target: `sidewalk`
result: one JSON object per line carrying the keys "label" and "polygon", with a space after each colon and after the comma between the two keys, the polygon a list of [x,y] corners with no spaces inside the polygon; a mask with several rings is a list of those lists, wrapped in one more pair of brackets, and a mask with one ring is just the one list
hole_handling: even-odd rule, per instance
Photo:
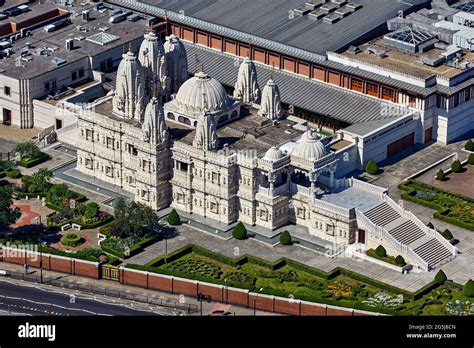
{"label": "sidewalk", "polygon": [[[65,281],[81,285],[94,286],[127,293],[133,293],[165,300],[180,301],[180,295],[162,292],[121,284],[117,282],[102,279],[100,280],[76,276],[47,270],[43,270],[43,276],[49,278]],[[254,313],[252,308],[247,308],[230,305],[226,305],[227,311],[240,316],[252,316]],[[0,270],[4,270],[21,273],[24,272],[23,266],[4,262],[0,262]],[[216,302],[212,302],[210,303],[203,301],[202,305],[203,311],[203,315],[207,315],[213,310],[219,307],[220,303]],[[201,304],[196,298],[185,296],[184,299],[184,303],[189,304],[196,305],[199,309]],[[282,315],[277,313],[273,313],[257,310],[256,315],[262,316],[265,315]],[[31,267],[28,274],[39,275],[39,269]],[[200,312],[191,315],[199,316]]]}

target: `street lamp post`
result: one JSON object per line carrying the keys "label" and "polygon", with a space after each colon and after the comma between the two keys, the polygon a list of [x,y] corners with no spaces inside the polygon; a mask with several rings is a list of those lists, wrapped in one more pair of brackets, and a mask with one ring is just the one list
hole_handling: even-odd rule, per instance
{"label": "street lamp post", "polygon": [[225,304],[227,304],[227,300],[229,299],[227,299],[228,293],[227,284],[227,280],[228,279],[224,278],[225,287],[224,288],[224,294]]}
{"label": "street lamp post", "polygon": [[261,292],[262,290],[263,292],[264,288],[260,288],[257,294],[254,299],[254,316],[256,316],[256,304],[257,298]]}
{"label": "street lamp post", "polygon": [[42,285],[43,281],[43,265],[42,256],[42,252],[40,249],[40,282]]}

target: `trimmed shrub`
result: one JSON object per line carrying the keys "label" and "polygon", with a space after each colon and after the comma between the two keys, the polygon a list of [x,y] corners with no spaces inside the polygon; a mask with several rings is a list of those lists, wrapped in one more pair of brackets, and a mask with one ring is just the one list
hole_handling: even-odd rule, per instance
{"label": "trimmed shrub", "polygon": [[283,231],[279,238],[280,244],[285,245],[290,245],[292,243],[292,239],[290,234],[287,230]]}
{"label": "trimmed shrub", "polygon": [[174,208],[169,214],[167,218],[167,222],[172,226],[176,226],[181,224],[180,217],[176,210]]}
{"label": "trimmed shrub", "polygon": [[436,175],[436,179],[439,181],[444,181],[445,179],[445,174],[443,170],[441,169],[440,168]]}
{"label": "trimmed shrub", "polygon": [[375,250],[376,255],[380,257],[385,257],[387,256],[386,249],[381,245],[379,245]]}
{"label": "trimmed shrub", "polygon": [[453,236],[450,230],[449,229],[445,229],[441,234],[446,240],[450,240],[453,239]]}
{"label": "trimmed shrub", "polygon": [[474,281],[471,279],[467,281],[463,288],[463,292],[464,296],[472,298],[473,296],[474,298]]}
{"label": "trimmed shrub", "polygon": [[468,140],[465,144],[465,146],[464,146],[466,150],[470,151],[474,151],[474,142],[471,141],[473,140]]}
{"label": "trimmed shrub", "polygon": [[445,273],[443,272],[445,271],[439,270],[437,274],[435,276],[434,280],[438,282],[439,283],[444,283],[447,279],[447,277]]}
{"label": "trimmed shrub", "polygon": [[460,173],[462,170],[462,166],[460,161],[458,160],[457,160],[452,163],[451,168],[454,173]]}
{"label": "trimmed shrub", "polygon": [[61,238],[61,244],[65,245],[66,246],[74,247],[77,246],[83,242],[83,240],[81,236],[79,234],[75,233],[65,233]]}
{"label": "trimmed shrub", "polygon": [[474,165],[474,153],[473,153],[471,154],[470,154],[468,158],[468,162],[470,165]]}
{"label": "trimmed shrub", "polygon": [[432,228],[430,229],[434,229],[434,225],[430,222],[428,222],[427,227]]}
{"label": "trimmed shrub", "polygon": [[243,222],[239,222],[234,228],[232,232],[233,239],[234,238],[238,240],[242,240],[246,238],[247,236],[247,231],[245,227],[242,223]]}
{"label": "trimmed shrub", "polygon": [[41,153],[39,156],[39,157],[31,159],[24,159],[17,161],[16,162],[17,165],[27,168],[31,168],[40,164],[50,159],[50,157],[48,154],[41,152]]}
{"label": "trimmed shrub", "polygon": [[374,160],[370,160],[367,164],[365,168],[365,171],[369,174],[375,175],[376,174],[379,172],[379,168],[377,164]]}
{"label": "trimmed shrub", "polygon": [[398,255],[395,259],[395,264],[402,267],[406,265],[406,263],[404,259],[401,255]]}
{"label": "trimmed shrub", "polygon": [[11,170],[6,172],[6,175],[11,178],[16,179],[21,177],[21,175],[20,171],[16,170]]}

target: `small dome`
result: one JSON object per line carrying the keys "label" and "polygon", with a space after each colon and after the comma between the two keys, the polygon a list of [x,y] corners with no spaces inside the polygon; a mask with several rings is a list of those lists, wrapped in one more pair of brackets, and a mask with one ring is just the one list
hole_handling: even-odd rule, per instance
{"label": "small dome", "polygon": [[283,158],[284,156],[283,152],[278,148],[276,146],[272,146],[265,154],[265,155],[263,158],[263,159],[271,161],[276,161]]}
{"label": "small dome", "polygon": [[[219,81],[210,77],[205,72],[197,72],[194,77],[188,80],[180,87],[175,99],[176,102],[179,108],[186,112],[199,112],[208,111],[212,112],[219,111],[226,108],[230,103],[231,101],[224,88]],[[205,99],[203,96],[205,93]]]}
{"label": "small dome", "polygon": [[307,160],[312,161],[316,161],[326,156],[327,152],[324,146],[320,140],[312,135],[312,131],[308,129],[301,137],[298,141],[298,145],[294,149],[291,155]]}

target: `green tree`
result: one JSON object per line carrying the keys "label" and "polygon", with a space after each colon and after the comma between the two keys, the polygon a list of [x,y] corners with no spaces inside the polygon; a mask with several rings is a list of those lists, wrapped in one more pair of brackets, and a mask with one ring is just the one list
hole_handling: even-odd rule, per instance
{"label": "green tree", "polygon": [[470,280],[468,280],[464,286],[463,291],[464,296],[472,298],[473,296],[474,298],[474,282],[471,278]]}
{"label": "green tree", "polygon": [[376,174],[379,172],[379,168],[377,164],[374,160],[370,160],[367,164],[365,168],[365,171],[369,174],[375,175]]}
{"label": "green tree", "polygon": [[468,140],[465,145],[465,149],[469,151],[474,151],[474,142],[471,141],[473,140]]}
{"label": "green tree", "polygon": [[169,214],[167,218],[167,222],[172,226],[176,226],[181,224],[180,217],[176,210],[174,209],[172,209],[172,210]]}
{"label": "green tree", "polygon": [[33,159],[38,158],[41,156],[41,152],[38,146],[32,141],[25,141],[19,143],[15,145],[14,150],[16,152],[20,154],[20,158],[23,159],[27,158],[28,159]]}
{"label": "green tree", "polygon": [[445,174],[443,170],[441,169],[439,169],[436,175],[436,179],[439,181],[444,181],[445,179]]}
{"label": "green tree", "polygon": [[443,237],[447,240],[449,240],[453,239],[453,236],[450,230],[448,229],[446,229],[441,233]]}
{"label": "green tree", "polygon": [[290,234],[287,230],[283,231],[279,238],[280,244],[285,245],[290,245],[292,243],[292,239]]}
{"label": "green tree", "polygon": [[474,165],[474,153],[471,153],[468,158],[468,162],[470,165]]}
{"label": "green tree", "polygon": [[154,231],[159,221],[158,217],[151,207],[145,205],[137,202],[127,202],[121,197],[116,200],[114,207],[114,227],[120,231],[122,235],[127,237],[131,236],[142,237]]}
{"label": "green tree", "polygon": [[454,173],[460,173],[462,170],[462,166],[460,161],[458,160],[457,160],[452,163],[451,168]]}
{"label": "green tree", "polygon": [[447,277],[443,270],[439,270],[435,276],[434,280],[440,283],[444,283],[447,279]]}
{"label": "green tree", "polygon": [[10,207],[13,203],[12,196],[13,189],[9,186],[1,186],[0,189],[0,228],[6,227],[16,222],[21,216],[21,211],[18,207],[14,208]]}
{"label": "green tree", "polygon": [[85,206],[84,213],[84,217],[88,220],[92,219],[96,217],[100,210],[100,208],[98,204],[94,202],[90,202]]}
{"label": "green tree", "polygon": [[48,191],[51,186],[50,179],[51,179],[53,175],[52,171],[46,168],[41,168],[31,176],[31,184],[35,185],[38,192],[44,192]]}
{"label": "green tree", "polygon": [[394,261],[396,265],[400,266],[402,267],[406,265],[406,263],[404,259],[401,255],[398,255],[395,259]]}
{"label": "green tree", "polygon": [[237,239],[238,240],[242,240],[246,238],[247,236],[247,231],[245,227],[242,222],[239,222],[233,229],[232,234],[233,238]]}
{"label": "green tree", "polygon": [[381,245],[379,245],[375,250],[375,254],[380,257],[384,257],[387,256],[386,249]]}

